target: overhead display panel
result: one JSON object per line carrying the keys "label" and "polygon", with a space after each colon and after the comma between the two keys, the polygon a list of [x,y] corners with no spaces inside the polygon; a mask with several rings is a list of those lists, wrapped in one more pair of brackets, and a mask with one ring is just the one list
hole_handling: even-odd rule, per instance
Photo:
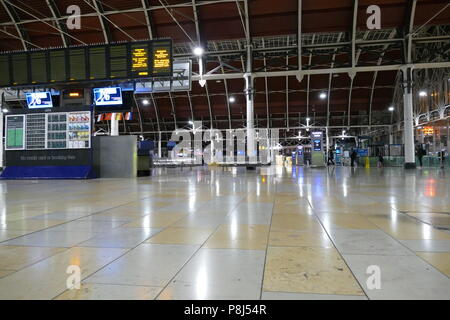
{"label": "overhead display panel", "polygon": [[90,78],[91,80],[98,79],[103,79],[107,78],[106,61],[106,47],[92,47],[94,48],[89,48],[89,72]]}
{"label": "overhead display panel", "polygon": [[160,40],[152,42],[152,53],[153,65],[152,76],[156,77],[171,76],[173,67],[172,48],[172,41],[168,40]]}
{"label": "overhead display panel", "polygon": [[31,80],[32,84],[46,83],[48,82],[47,65],[47,61],[46,52],[31,52],[30,55],[31,78]]}
{"label": "overhead display panel", "polygon": [[[162,78],[173,77],[173,63],[172,40],[161,39],[128,43],[110,44],[76,47],[65,49],[36,50],[28,53],[24,52],[17,52],[0,55],[0,70],[4,76],[0,81],[0,87],[13,87],[51,84],[52,83],[79,82],[96,80],[100,81],[113,80],[143,79]],[[167,82],[171,79],[162,79]]]}
{"label": "overhead display panel", "polygon": [[25,53],[19,53],[21,54],[16,54],[12,56],[12,60],[13,80],[13,85],[21,85],[29,83],[28,78],[28,71],[27,54]]}
{"label": "overhead display panel", "polygon": [[6,86],[10,85],[11,81],[10,77],[9,62],[9,56],[7,55],[1,55],[0,58],[0,75],[1,73],[0,82],[0,86]]}
{"label": "overhead display panel", "polygon": [[109,47],[109,60],[110,66],[109,65],[110,74],[109,78],[125,78],[128,76],[127,69],[127,45],[113,45]]}
{"label": "overhead display panel", "polygon": [[86,53],[85,48],[80,48],[82,49],[73,49],[69,50],[69,65],[70,71],[69,80],[73,81],[74,80],[80,81],[81,80],[85,80],[87,79],[86,70]]}
{"label": "overhead display panel", "polygon": [[149,51],[149,46],[146,42],[145,44],[141,44],[131,45],[131,52],[130,50],[131,58],[131,73],[132,77],[149,77],[150,70]]}
{"label": "overhead display panel", "polygon": [[67,80],[66,67],[66,51],[64,50],[57,50],[53,51],[49,51],[50,76],[50,82],[62,82]]}

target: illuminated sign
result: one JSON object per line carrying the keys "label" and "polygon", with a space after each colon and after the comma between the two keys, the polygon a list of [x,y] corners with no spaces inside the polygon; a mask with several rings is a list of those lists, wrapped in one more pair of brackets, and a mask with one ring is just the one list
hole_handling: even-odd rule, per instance
{"label": "illuminated sign", "polygon": [[433,135],[434,133],[434,128],[432,127],[424,127],[422,130],[423,134],[427,136]]}
{"label": "illuminated sign", "polygon": [[152,45],[152,55],[153,65],[152,76],[172,76],[172,48],[171,41],[155,41]]}
{"label": "illuminated sign", "polygon": [[134,76],[147,76],[149,75],[148,54],[148,47],[146,46],[140,46],[138,47],[132,47],[131,54],[132,61],[131,65],[132,69],[132,72]]}

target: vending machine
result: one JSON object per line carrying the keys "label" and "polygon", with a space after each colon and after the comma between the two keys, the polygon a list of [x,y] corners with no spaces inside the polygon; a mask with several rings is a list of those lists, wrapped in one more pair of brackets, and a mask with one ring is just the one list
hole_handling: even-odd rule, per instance
{"label": "vending machine", "polygon": [[314,166],[323,166],[325,165],[324,161],[323,144],[323,132],[319,131],[313,131],[315,132],[311,132],[312,152],[311,159],[311,165]]}
{"label": "vending machine", "polygon": [[298,146],[297,149],[297,165],[304,165],[304,150],[303,146]]}

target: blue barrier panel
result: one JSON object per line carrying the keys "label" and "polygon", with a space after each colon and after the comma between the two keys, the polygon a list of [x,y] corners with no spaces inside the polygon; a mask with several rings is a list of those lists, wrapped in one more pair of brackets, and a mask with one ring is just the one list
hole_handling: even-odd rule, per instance
{"label": "blue barrier panel", "polygon": [[12,166],[4,168],[4,169],[0,176],[0,179],[20,180],[33,179],[91,179],[95,178],[92,166]]}

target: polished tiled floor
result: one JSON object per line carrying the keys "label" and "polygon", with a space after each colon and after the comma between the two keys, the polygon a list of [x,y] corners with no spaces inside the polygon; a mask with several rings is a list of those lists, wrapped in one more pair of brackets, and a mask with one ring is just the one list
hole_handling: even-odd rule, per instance
{"label": "polished tiled floor", "polygon": [[[0,299],[370,299],[450,299],[450,172],[437,169],[406,171],[400,168],[370,169],[330,168],[314,169],[271,167],[255,171],[216,168],[159,170],[150,178],[128,179],[103,179],[88,181],[0,181]],[[82,283],[80,289],[67,290],[68,266],[80,266]],[[368,289],[369,266],[378,266],[380,271],[380,289]]]}

